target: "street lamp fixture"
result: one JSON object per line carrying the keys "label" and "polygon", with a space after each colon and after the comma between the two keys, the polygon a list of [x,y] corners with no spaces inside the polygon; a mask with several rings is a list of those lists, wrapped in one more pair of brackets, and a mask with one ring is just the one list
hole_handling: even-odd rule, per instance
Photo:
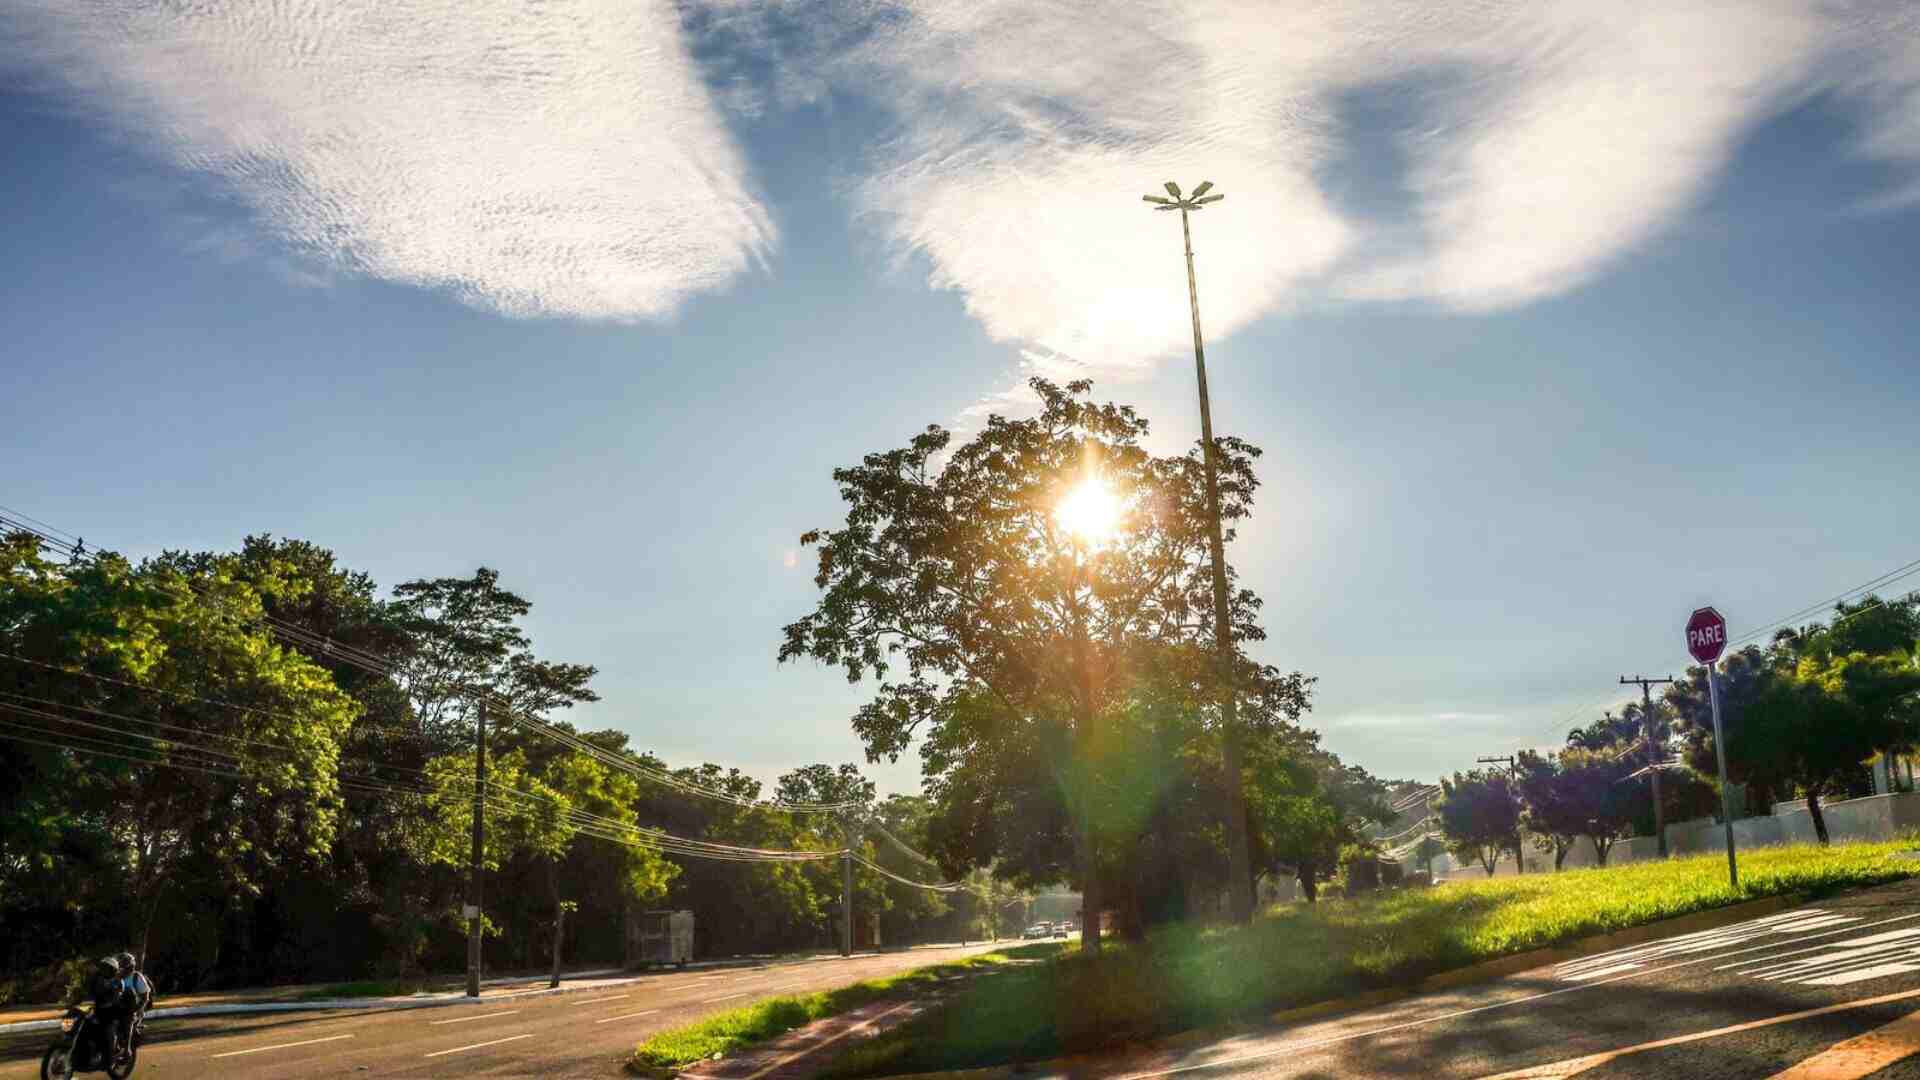
{"label": "street lamp fixture", "polygon": [[1223,544],[1217,455],[1212,428],[1189,215],[1223,199],[1225,194],[1212,193],[1213,183],[1205,180],[1185,196],[1176,182],[1165,181],[1166,197],[1150,194],[1142,197],[1158,211],[1180,210],[1189,294],[1203,450],[1202,457],[1207,503],[1207,522],[1212,574],[1213,623],[1219,677],[1222,687],[1220,706],[1222,756],[1227,790],[1226,829],[1229,869],[1229,913],[1235,922],[1244,924],[1251,921],[1254,896],[1243,784],[1241,735],[1237,719],[1237,694],[1234,685],[1235,659]]}

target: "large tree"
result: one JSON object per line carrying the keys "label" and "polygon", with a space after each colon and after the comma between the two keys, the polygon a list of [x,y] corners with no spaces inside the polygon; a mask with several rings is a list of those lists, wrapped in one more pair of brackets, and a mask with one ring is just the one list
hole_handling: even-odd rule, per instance
{"label": "large tree", "polygon": [[[205,560],[172,553],[135,565],[106,552],[52,567],[33,541],[16,535],[0,546],[0,650],[17,657],[0,673],[5,731],[43,752],[58,744],[58,759],[88,761],[79,772],[98,826],[122,866],[133,907],[127,914],[137,952],[146,955],[157,908],[181,867],[192,863],[223,879],[219,902],[257,894],[264,877],[280,867],[320,870],[332,843],[339,809],[338,764],[343,740],[359,709],[323,670],[274,640],[261,623],[264,588],[295,589],[299,585],[275,580],[258,588],[243,577],[233,557]],[[41,775],[64,775],[63,765]]]}
{"label": "large tree", "polygon": [[1769,680],[1745,709],[1741,722],[1725,732],[1729,774],[1771,787],[1796,789],[1804,798],[1819,841],[1825,845],[1829,838],[1819,798],[1845,787],[1849,779],[1863,774],[1863,763],[1883,749],[1905,740],[1903,703],[1920,689],[1920,672],[1903,666],[1904,658],[1856,653],[1823,660],[1810,654]]}
{"label": "large tree", "polygon": [[1521,856],[1520,835],[1522,803],[1508,775],[1503,771],[1487,769],[1454,774],[1441,780],[1442,793],[1434,806],[1450,851],[1462,859],[1481,862],[1488,877],[1494,876],[1500,853],[1514,851],[1517,860]]}
{"label": "large tree", "polygon": [[[1126,698],[1142,650],[1213,640],[1204,486],[1199,454],[1157,458],[1141,447],[1148,423],[1129,407],[1087,401],[1088,382],[1061,387],[1035,378],[1041,411],[1027,420],[993,416],[973,439],[954,447],[951,433],[934,426],[904,446],[833,473],[848,510],[842,528],[807,532],[801,542],[818,547],[819,603],[812,613],[786,626],[780,660],[808,657],[843,668],[850,682],[875,679],[874,697],[853,718],[871,759],[894,759],[923,734],[931,741],[986,705],[1008,729],[1028,728],[1031,743],[1071,791],[1076,863],[1086,904],[1083,946],[1098,949],[1100,855],[1094,825],[1099,795],[1084,764],[1096,758],[1102,733]],[[1256,449],[1225,437],[1217,441],[1223,513],[1230,523],[1251,512]],[[1262,639],[1256,596],[1239,588],[1230,597],[1231,639],[1240,643]],[[1286,684],[1303,707],[1308,679],[1259,669],[1241,657],[1234,672],[1211,672],[1243,690],[1257,673]]]}

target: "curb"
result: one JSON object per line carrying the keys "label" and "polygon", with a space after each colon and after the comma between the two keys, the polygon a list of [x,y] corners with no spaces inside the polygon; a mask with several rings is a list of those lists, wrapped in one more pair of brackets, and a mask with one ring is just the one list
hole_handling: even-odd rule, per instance
{"label": "curb", "polygon": [[[1530,950],[1431,975],[1409,986],[1383,988],[1275,1012],[1258,1023],[1284,1025],[1375,1007],[1425,993],[1490,982],[1514,974],[1668,936],[1708,930],[1783,910],[1806,902],[1806,895],[1795,892],[1687,914],[1586,938],[1563,945]],[[895,1075],[884,1080],[1026,1080],[1031,1077],[1072,1075],[1097,1055],[1082,1055],[962,1070]],[[1120,1049],[1147,1050],[1182,1050],[1248,1029],[1246,1024],[1195,1029]]]}

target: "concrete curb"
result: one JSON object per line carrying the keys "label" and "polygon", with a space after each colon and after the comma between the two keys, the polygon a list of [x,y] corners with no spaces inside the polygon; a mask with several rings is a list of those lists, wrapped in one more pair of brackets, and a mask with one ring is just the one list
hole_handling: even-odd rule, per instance
{"label": "concrete curb", "polygon": [[[1491,982],[1511,975],[1669,936],[1708,930],[1777,912],[1804,903],[1808,897],[1798,893],[1765,898],[1693,913],[1578,940],[1569,944],[1518,953],[1431,975],[1409,986],[1385,988],[1275,1012],[1262,1023],[1284,1025],[1371,1008],[1425,993]],[[897,1075],[886,1080],[1028,1080],[1035,1076],[1068,1076],[1105,1054],[1076,1056],[964,1070]],[[1190,1030],[1120,1050],[1182,1050],[1246,1030],[1247,1024]]]}

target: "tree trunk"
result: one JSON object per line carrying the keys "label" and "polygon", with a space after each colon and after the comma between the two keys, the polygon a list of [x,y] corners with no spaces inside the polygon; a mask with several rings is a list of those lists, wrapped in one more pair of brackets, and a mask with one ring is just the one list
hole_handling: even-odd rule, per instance
{"label": "tree trunk", "polygon": [[1571,842],[1563,843],[1555,839],[1555,859],[1554,868],[1556,873],[1563,869],[1564,860],[1573,846]]}
{"label": "tree trunk", "polygon": [[1815,830],[1818,841],[1823,847],[1829,844],[1829,834],[1819,802],[1819,792],[1811,789],[1807,793],[1806,802]]}
{"label": "tree trunk", "polygon": [[1612,843],[1603,843],[1601,837],[1597,835],[1591,835],[1589,838],[1595,851],[1598,866],[1603,867],[1607,866],[1607,859]]}
{"label": "tree trunk", "polygon": [[565,908],[561,897],[557,861],[556,857],[547,858],[549,886],[554,905],[554,916],[552,958],[552,964],[549,988],[557,988],[560,984],[561,964]]}
{"label": "tree trunk", "polygon": [[1080,856],[1083,904],[1082,939],[1082,953],[1094,954],[1100,951],[1101,895],[1098,878],[1098,863],[1096,845],[1090,811],[1083,808],[1081,812],[1081,849]]}
{"label": "tree trunk", "polygon": [[1317,899],[1317,867],[1312,864],[1303,864],[1298,871],[1298,880],[1303,895],[1308,903],[1315,903]]}
{"label": "tree trunk", "polygon": [[1480,856],[1486,876],[1490,878],[1496,875],[1498,857],[1503,849],[1497,846],[1490,849],[1486,848],[1481,849]]}

